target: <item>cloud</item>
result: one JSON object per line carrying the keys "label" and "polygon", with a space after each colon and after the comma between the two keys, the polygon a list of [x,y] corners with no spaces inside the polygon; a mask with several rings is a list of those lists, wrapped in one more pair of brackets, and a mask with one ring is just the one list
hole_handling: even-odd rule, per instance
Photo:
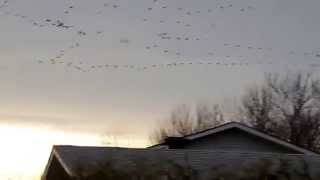
{"label": "cloud", "polygon": [[122,123],[113,123],[111,124],[107,122],[103,121],[96,121],[82,120],[77,121],[73,119],[70,119],[58,117],[54,117],[31,115],[16,115],[0,114],[0,125],[3,124],[8,125],[12,125],[20,127],[29,127],[42,128],[63,131],[67,132],[82,133],[89,133],[101,135],[102,137],[106,136],[119,137],[137,137],[141,138],[141,134],[135,129],[131,129],[126,125]]}
{"label": "cloud", "polygon": [[0,114],[0,124],[6,124],[18,126],[23,126],[42,127],[66,131],[88,132],[93,128],[92,125],[91,126],[89,122],[80,121],[82,122],[76,122],[69,119],[66,119],[58,117],[39,116],[35,115],[12,115]]}

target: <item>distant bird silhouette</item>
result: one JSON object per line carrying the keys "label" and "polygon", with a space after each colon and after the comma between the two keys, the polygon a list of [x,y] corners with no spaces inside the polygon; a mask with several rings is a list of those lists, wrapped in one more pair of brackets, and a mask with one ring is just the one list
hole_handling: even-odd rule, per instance
{"label": "distant bird silhouette", "polygon": [[[265,47],[259,47],[259,45],[250,45],[239,43],[221,43],[215,42],[206,36],[215,35],[214,28],[219,28],[219,23],[214,21],[216,12],[218,16],[233,12],[241,12],[244,14],[256,9],[252,4],[243,3],[239,6],[226,0],[219,0],[210,2],[210,6],[202,6],[205,8],[200,9],[184,6],[184,3],[178,3],[170,1],[160,0],[152,0],[153,4],[147,6],[143,5],[137,6],[142,15],[132,14],[132,18],[136,18],[137,22],[133,28],[142,29],[148,38],[151,34],[152,41],[146,42],[138,36],[125,38],[118,37],[118,43],[141,49],[146,53],[151,52],[157,52],[170,59],[170,58],[182,60],[182,57],[190,58],[187,53],[199,52],[199,57],[204,57],[213,60],[215,55],[225,58],[217,62],[201,62],[197,61],[191,62],[187,61],[181,62],[146,64],[134,65],[113,63],[112,65],[108,63],[108,60],[101,65],[93,60],[81,62],[71,59],[77,57],[76,49],[83,45],[92,46],[87,40],[89,40],[96,44],[108,42],[107,35],[110,31],[106,27],[111,27],[121,23],[121,18],[116,19],[117,16],[112,20],[113,24],[109,24],[103,28],[96,23],[102,15],[102,12],[110,10],[110,13],[120,13],[131,16],[131,11],[124,6],[120,6],[121,0],[117,0],[101,3],[94,8],[88,8],[84,10],[93,15],[83,18],[83,22],[90,18],[91,21],[84,22],[85,26],[78,26],[77,21],[72,18],[76,11],[83,8],[77,1],[69,0],[67,5],[56,10],[55,16],[38,15],[38,17],[34,17],[28,14],[27,11],[16,12],[13,10],[19,8],[12,7],[8,0],[0,1],[0,8],[1,14],[5,15],[12,16],[25,22],[34,27],[47,27],[41,30],[51,29],[62,31],[65,33],[73,33],[75,37],[70,38],[70,45],[54,54],[50,58],[43,60],[37,60],[38,64],[54,64],[57,66],[62,65],[83,72],[92,72],[96,71],[116,69],[120,71],[127,69],[144,70],[162,67],[168,67],[172,68],[179,67],[183,65],[196,66],[200,64],[217,65],[223,65],[229,67],[242,66],[256,64],[268,64],[268,62],[255,62],[245,63],[239,58],[254,57],[262,57],[266,54],[269,55],[273,52],[282,52],[282,54],[301,55],[307,57],[320,58],[320,54],[311,49],[310,52],[305,52],[282,50]],[[206,27],[208,31],[208,35],[202,32]],[[130,44],[132,40],[143,43],[134,43]],[[190,47],[202,50],[189,50]],[[215,46],[216,44],[218,48],[208,49]],[[130,34],[131,28],[126,31]],[[236,62],[225,62],[231,60]],[[97,11],[101,16],[97,16]],[[106,22],[100,22],[102,25]]]}
{"label": "distant bird silhouette", "polygon": [[88,34],[87,33],[81,30],[76,33],[80,36],[84,36]]}

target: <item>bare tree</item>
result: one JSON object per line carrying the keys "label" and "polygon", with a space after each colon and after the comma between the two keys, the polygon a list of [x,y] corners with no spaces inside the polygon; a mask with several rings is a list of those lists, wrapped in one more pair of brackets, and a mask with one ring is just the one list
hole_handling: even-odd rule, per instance
{"label": "bare tree", "polygon": [[272,93],[268,87],[264,86],[261,87],[255,86],[252,87],[247,89],[246,94],[243,96],[242,101],[242,107],[240,107],[240,113],[242,116],[242,120],[252,126],[264,132],[268,133],[272,133],[273,129],[274,120],[272,116],[271,116],[273,109],[273,103],[272,101],[273,97]]}
{"label": "bare tree", "polygon": [[300,73],[287,73],[286,76],[281,76],[274,74],[268,74],[265,78],[265,83],[261,86],[255,86],[250,88],[243,97],[241,111],[244,120],[250,125],[258,129],[277,136],[294,144],[314,150],[319,150],[320,136],[320,80],[315,78],[309,73]]}
{"label": "bare tree", "polygon": [[224,120],[223,114],[218,105],[214,105],[210,106],[210,105],[201,104],[196,106],[196,108],[192,108],[186,105],[181,105],[172,110],[168,119],[167,119],[152,133],[151,138],[152,143],[158,143],[163,142],[164,139],[170,136],[180,137],[213,127],[221,124]]}
{"label": "bare tree", "polygon": [[202,131],[203,130],[217,126],[224,122],[224,115],[219,105],[212,105],[212,106],[204,104],[199,104],[196,108],[196,114],[195,119],[196,123],[194,128],[194,132]]}

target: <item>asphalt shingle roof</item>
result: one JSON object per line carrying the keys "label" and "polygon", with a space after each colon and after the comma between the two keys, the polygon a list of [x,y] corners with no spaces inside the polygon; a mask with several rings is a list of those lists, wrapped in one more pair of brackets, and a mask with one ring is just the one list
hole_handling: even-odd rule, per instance
{"label": "asphalt shingle roof", "polygon": [[211,168],[222,167],[226,169],[238,169],[262,160],[269,160],[277,164],[280,159],[284,160],[295,166],[301,164],[302,161],[307,162],[311,173],[318,173],[320,168],[320,155],[306,155],[288,154],[241,152],[227,152],[207,150],[167,149],[133,149],[123,148],[101,147],[88,147],[66,146],[55,146],[53,149],[52,156],[56,156],[60,162],[69,174],[71,176],[77,176],[79,172],[79,169],[84,169],[89,172],[93,172],[98,167],[109,161],[116,166],[124,168],[128,168],[134,166],[136,162],[140,161],[147,168],[156,164],[173,162],[182,165],[188,165],[199,172],[209,172]]}

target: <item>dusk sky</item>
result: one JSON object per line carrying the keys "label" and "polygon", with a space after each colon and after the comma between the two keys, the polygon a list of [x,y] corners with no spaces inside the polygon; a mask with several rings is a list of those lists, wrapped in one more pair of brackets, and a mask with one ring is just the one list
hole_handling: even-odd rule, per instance
{"label": "dusk sky", "polygon": [[31,179],[38,176],[43,170],[53,144],[102,145],[106,141],[113,146],[143,147],[148,145],[150,132],[155,128],[156,124],[167,116],[172,108],[180,104],[219,103],[238,98],[248,85],[261,82],[264,73],[303,70],[318,73],[320,65],[320,45],[319,0],[240,0],[89,0],[0,0],[0,81],[1,85],[0,118],[0,179]]}

